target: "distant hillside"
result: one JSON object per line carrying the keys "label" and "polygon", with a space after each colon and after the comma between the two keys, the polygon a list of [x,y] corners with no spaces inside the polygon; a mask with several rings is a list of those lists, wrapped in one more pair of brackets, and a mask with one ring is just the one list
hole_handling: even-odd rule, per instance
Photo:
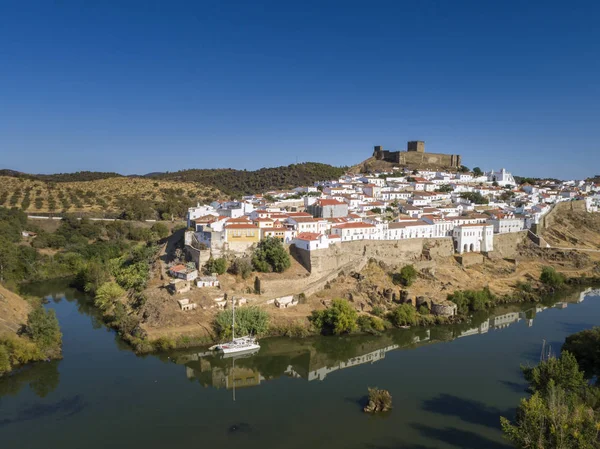
{"label": "distant hillside", "polygon": [[348,168],[342,167],[336,167],[325,164],[309,162],[300,164],[269,168],[264,168],[252,171],[229,169],[192,169],[169,173],[165,173],[146,175],[154,179],[164,179],[180,181],[193,182],[215,187],[221,191],[232,196],[244,194],[262,193],[271,190],[279,190],[288,189],[299,186],[310,185],[317,181],[336,179],[345,173]]}
{"label": "distant hillside", "polygon": [[34,180],[39,180],[49,182],[74,182],[91,181],[117,177],[121,177],[124,175],[112,172],[100,172],[82,171],[71,173],[45,174],[29,174],[7,169],[0,169],[0,176],[22,178]]}
{"label": "distant hillside", "polygon": [[216,188],[189,182],[129,177],[114,177],[89,181],[69,182],[46,181],[32,177],[0,177],[0,205],[8,208],[17,207],[31,214],[64,213],[83,213],[97,217],[120,217],[132,219],[182,218],[189,207],[199,202],[211,202],[226,197]]}

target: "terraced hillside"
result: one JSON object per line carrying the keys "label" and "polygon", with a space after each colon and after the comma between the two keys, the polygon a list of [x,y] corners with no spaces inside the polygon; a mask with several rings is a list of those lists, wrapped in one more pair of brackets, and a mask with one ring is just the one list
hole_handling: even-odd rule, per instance
{"label": "terraced hillside", "polygon": [[43,213],[87,213],[92,216],[123,216],[123,218],[136,219],[169,218],[173,215],[181,218],[187,208],[198,201],[209,202],[223,198],[222,193],[216,188],[195,183],[135,177],[114,177],[89,181],[67,182],[56,182],[27,177],[0,176],[0,206],[20,208],[30,214]]}

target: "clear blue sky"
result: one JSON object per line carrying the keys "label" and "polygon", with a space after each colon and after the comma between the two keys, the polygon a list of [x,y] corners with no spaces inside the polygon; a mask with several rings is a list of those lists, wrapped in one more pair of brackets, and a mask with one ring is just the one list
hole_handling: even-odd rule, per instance
{"label": "clear blue sky", "polygon": [[600,174],[600,1],[365,1],[190,1],[55,1],[5,1],[0,3],[0,167],[35,173],[89,170],[137,173],[195,168],[231,167],[252,169],[308,160],[348,166],[369,157],[374,145],[403,150],[407,140],[426,140],[426,150],[462,154],[465,165],[485,169],[505,167],[515,174],[569,178]]}

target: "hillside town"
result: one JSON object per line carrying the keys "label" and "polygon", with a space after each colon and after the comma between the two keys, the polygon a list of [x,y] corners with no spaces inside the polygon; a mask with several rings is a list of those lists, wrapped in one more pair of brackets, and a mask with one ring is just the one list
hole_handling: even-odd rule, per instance
{"label": "hillside town", "polygon": [[600,185],[584,181],[540,181],[534,184],[526,182],[519,185],[511,173],[503,168],[497,171],[484,172],[477,168],[471,171],[463,167],[457,171],[421,170],[395,167],[389,170],[370,173],[347,173],[338,179],[320,181],[310,186],[299,186],[291,190],[262,192],[247,196],[235,201],[217,202],[190,208],[187,214],[188,227],[194,230],[186,237],[186,244],[198,249],[209,249],[212,256],[243,254],[262,239],[272,237],[300,249],[311,252],[358,240],[375,240],[392,241],[428,238],[452,238],[456,253],[488,253],[494,250],[494,235],[530,230],[534,235],[539,223],[555,204],[566,201],[585,199],[588,212],[597,212],[600,205]]}

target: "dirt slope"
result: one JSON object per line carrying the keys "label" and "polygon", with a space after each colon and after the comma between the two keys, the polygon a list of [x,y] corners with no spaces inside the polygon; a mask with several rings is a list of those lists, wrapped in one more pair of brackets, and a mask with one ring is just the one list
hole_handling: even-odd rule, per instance
{"label": "dirt slope", "polygon": [[22,325],[26,323],[28,314],[30,310],[29,304],[22,298],[0,285],[0,335],[13,333],[16,333]]}

